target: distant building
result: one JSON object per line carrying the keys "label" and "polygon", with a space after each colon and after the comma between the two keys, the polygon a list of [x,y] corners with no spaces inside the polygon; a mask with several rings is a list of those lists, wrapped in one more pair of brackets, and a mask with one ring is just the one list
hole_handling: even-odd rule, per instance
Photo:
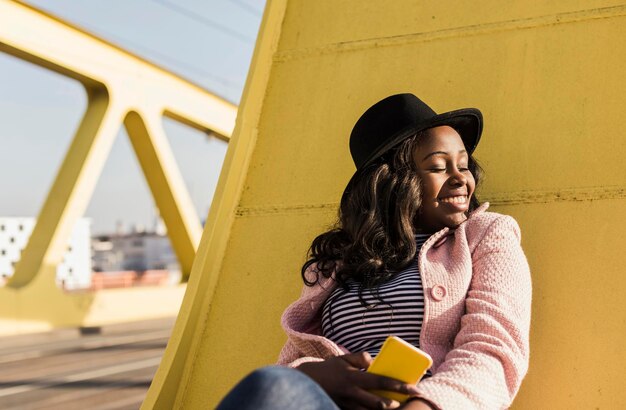
{"label": "distant building", "polygon": [[139,230],[129,233],[118,233],[107,235],[99,235],[92,238],[92,262],[94,271],[98,272],[115,271],[127,271],[166,270],[175,271],[180,269],[176,256],[173,251],[168,236],[155,232],[144,232]]}
{"label": "distant building", "polygon": [[[68,290],[88,288],[91,286],[91,273],[92,275],[90,240],[90,231],[91,221],[85,217],[77,221],[72,233],[62,262],[56,268],[56,281],[58,286]],[[35,218],[10,217],[0,217],[0,284],[5,282],[13,275],[16,264],[19,260],[23,249],[27,243],[35,224]]]}

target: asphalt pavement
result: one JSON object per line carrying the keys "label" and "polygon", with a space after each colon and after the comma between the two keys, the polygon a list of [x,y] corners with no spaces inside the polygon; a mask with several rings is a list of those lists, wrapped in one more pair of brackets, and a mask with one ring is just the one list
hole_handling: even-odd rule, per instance
{"label": "asphalt pavement", "polygon": [[75,409],[106,410],[134,410],[139,408],[151,383],[170,335],[175,319],[171,318],[95,328],[59,330],[47,333],[0,338],[0,410],[71,410]]}

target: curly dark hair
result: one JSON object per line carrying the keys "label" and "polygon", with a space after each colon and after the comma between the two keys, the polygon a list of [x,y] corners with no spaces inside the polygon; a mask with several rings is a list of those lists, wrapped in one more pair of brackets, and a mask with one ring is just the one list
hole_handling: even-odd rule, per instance
{"label": "curly dark hair", "polygon": [[[351,279],[359,284],[359,297],[363,304],[362,291],[366,289],[376,289],[396,273],[407,267],[415,259],[416,249],[415,236],[421,202],[421,184],[413,158],[413,154],[426,130],[405,140],[385,155],[357,172],[348,184],[342,196],[338,213],[338,220],[332,229],[317,236],[313,241],[308,253],[308,259],[302,267],[301,274],[305,285],[314,286],[319,280],[320,274],[328,278],[336,271],[335,278],[340,286],[347,290],[347,281]],[[483,170],[470,154],[468,167],[478,185]],[[481,205],[474,194],[470,202],[469,211]],[[308,268],[314,264],[316,268],[307,273]],[[308,277],[312,273],[316,276]]]}

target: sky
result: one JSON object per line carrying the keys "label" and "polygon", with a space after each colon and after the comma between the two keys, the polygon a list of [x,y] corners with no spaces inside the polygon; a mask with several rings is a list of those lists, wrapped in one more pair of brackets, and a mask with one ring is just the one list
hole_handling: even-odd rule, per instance
{"label": "sky", "polygon": [[[264,6],[264,0],[30,0],[26,2],[59,17],[195,83],[235,104],[239,102],[249,67]],[[86,107],[86,94],[78,82],[6,54],[0,52],[0,217],[36,217],[58,170]],[[92,234],[113,232],[119,222],[127,229],[138,225],[150,230],[154,226],[156,215],[155,205],[125,131],[121,128],[85,214],[92,222]],[[204,220],[208,212],[226,150],[226,144],[172,120],[164,119],[164,127],[182,175],[200,218]]]}

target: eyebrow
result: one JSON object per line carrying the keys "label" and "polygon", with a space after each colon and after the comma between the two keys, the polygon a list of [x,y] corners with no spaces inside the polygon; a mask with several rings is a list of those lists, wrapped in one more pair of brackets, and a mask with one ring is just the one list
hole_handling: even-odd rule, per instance
{"label": "eyebrow", "polygon": [[[425,156],[422,160],[422,162],[434,155],[449,155],[449,152],[441,151],[434,151]],[[468,152],[464,149],[457,152],[460,154]]]}

